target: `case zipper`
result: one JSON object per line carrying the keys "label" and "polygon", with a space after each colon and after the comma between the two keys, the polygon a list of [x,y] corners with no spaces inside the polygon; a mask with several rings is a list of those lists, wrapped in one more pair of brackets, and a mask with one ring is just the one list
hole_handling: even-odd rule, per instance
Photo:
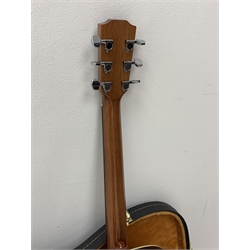
{"label": "case zipper", "polygon": [[127,224],[128,225],[133,221],[128,211],[126,211],[126,215],[127,219],[126,218]]}

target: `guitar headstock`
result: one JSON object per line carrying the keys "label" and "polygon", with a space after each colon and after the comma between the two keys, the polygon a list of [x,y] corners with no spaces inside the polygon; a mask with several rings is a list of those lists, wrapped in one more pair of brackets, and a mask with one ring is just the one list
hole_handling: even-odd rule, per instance
{"label": "guitar headstock", "polygon": [[92,87],[96,90],[100,90],[103,95],[105,95],[111,99],[118,99],[122,97],[124,93],[128,90],[130,84],[141,82],[138,80],[129,81],[130,75],[130,71],[133,65],[140,67],[143,65],[142,61],[137,58],[133,58],[133,49],[135,44],[140,45],[145,45],[145,40],[135,40],[136,26],[131,25],[128,21],[124,20],[108,20],[104,23],[98,24],[98,35],[92,36],[92,44],[96,47],[98,47],[98,61],[92,61],[91,64],[99,66],[98,73],[98,80],[92,80]]}

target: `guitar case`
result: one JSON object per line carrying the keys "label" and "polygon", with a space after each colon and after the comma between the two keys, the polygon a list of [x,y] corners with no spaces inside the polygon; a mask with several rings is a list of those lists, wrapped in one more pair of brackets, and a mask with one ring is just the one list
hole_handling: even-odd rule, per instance
{"label": "guitar case", "polygon": [[[183,217],[173,207],[166,203],[155,201],[141,204],[128,209],[129,219],[127,230],[128,236],[128,244],[130,249],[141,248],[150,248],[173,249],[191,249],[189,238],[189,234],[187,225]],[[85,241],[74,249],[106,249],[106,225],[104,225]],[[136,234],[136,238],[132,237]],[[151,245],[153,241],[154,245]]]}

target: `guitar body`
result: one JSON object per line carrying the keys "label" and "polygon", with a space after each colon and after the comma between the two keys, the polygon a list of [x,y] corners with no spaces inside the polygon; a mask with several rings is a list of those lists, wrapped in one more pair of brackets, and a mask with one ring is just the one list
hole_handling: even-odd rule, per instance
{"label": "guitar body", "polygon": [[[128,209],[132,221],[127,225],[128,243],[130,249],[145,249],[147,248],[152,249],[156,248],[165,249],[190,249],[189,235],[186,223],[182,216],[172,207],[166,203],[154,201],[156,202],[147,202]],[[75,249],[107,249],[106,238],[106,227],[105,225],[96,232],[84,242]]]}
{"label": "guitar body", "polygon": [[127,212],[125,197],[125,189],[123,169],[122,144],[120,101],[123,96],[134,83],[139,83],[139,80],[129,80],[132,65],[138,67],[142,66],[142,61],[137,58],[133,59],[133,53],[134,45],[145,45],[145,41],[141,40],[135,40],[136,27],[124,20],[109,20],[106,22],[98,25],[98,36],[93,36],[92,41],[93,45],[98,48],[98,61],[90,62],[94,65],[99,66],[98,75],[98,80],[92,80],[93,89],[101,91],[102,100],[103,142],[105,196],[106,224],[88,239],[75,249],[185,249],[189,249],[190,247],[187,225],[182,217],[174,208],[167,204],[162,202],[149,202],[130,208]]}

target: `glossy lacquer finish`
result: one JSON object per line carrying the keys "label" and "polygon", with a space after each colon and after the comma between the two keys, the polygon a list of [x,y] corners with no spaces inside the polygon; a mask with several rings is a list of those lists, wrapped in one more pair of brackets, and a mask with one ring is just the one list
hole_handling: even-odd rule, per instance
{"label": "glossy lacquer finish", "polygon": [[127,248],[127,237],[126,214],[125,192],[124,187],[123,164],[122,149],[122,145],[120,115],[120,100],[118,99],[111,102],[109,98],[103,97],[103,127],[104,149],[104,163],[105,185],[106,218],[107,245],[109,249],[120,248]]}
{"label": "glossy lacquer finish", "polygon": [[101,39],[113,39],[113,48],[109,52],[105,52],[104,45],[100,46],[98,56],[99,61],[112,61],[112,70],[107,73],[104,72],[103,67],[99,67],[98,76],[98,80],[101,82],[111,82],[112,86],[110,91],[105,93],[100,86],[100,90],[102,94],[103,124],[104,156],[105,191],[106,215],[107,248],[110,249],[124,249],[128,248],[126,217],[126,209],[124,183],[122,147],[121,123],[120,112],[120,102],[124,92],[122,88],[121,82],[129,80],[130,71],[125,73],[123,63],[125,61],[131,61],[133,50],[128,52],[126,51],[125,40],[135,40],[135,35],[136,27],[132,25],[128,22],[123,20],[108,20],[107,22],[98,25],[98,34]]}

